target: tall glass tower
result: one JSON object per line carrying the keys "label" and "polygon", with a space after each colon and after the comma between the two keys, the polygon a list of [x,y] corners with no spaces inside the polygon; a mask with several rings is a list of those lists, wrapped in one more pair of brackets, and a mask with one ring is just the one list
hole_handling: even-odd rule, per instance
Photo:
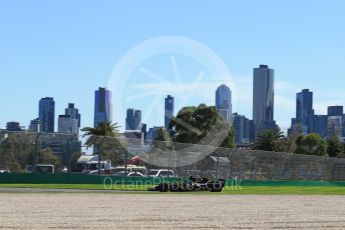
{"label": "tall glass tower", "polygon": [[259,68],[254,68],[253,73],[253,118],[256,129],[256,131],[267,129],[272,129],[276,127],[274,119],[274,70],[267,67],[267,65],[260,65]]}
{"label": "tall glass tower", "polygon": [[130,108],[131,109],[127,109],[126,126],[126,130],[140,130],[141,128],[141,111]]}
{"label": "tall glass tower", "polygon": [[223,116],[224,120],[230,123],[231,122],[232,110],[232,95],[231,91],[229,87],[223,84],[219,86],[216,91],[216,98],[215,102],[217,111]]}
{"label": "tall glass tower", "polygon": [[308,121],[312,114],[313,115],[314,115],[313,104],[313,92],[310,92],[309,89],[303,89],[302,91],[296,94],[296,119],[293,125],[300,125],[300,133],[301,131],[303,135],[308,133]]}
{"label": "tall glass tower", "polygon": [[171,119],[174,115],[174,97],[170,96],[172,95],[167,95],[167,97],[165,99],[165,126],[166,130],[169,130],[169,124]]}
{"label": "tall glass tower", "polygon": [[101,87],[96,91],[95,92],[95,101],[94,120],[94,127],[97,127],[100,122],[104,122],[111,123],[112,121],[112,112],[111,95],[111,91],[110,91],[105,88],[101,88]]}
{"label": "tall glass tower", "polygon": [[55,111],[55,102],[53,98],[51,97],[45,97],[47,98],[42,98],[39,102],[39,114],[40,128],[40,132],[54,133]]}
{"label": "tall glass tower", "polygon": [[71,119],[75,119],[78,120],[78,128],[82,127],[81,126],[81,116],[78,109],[76,108],[75,107],[74,103],[69,103],[68,106],[69,107],[65,109],[65,115],[69,115]]}
{"label": "tall glass tower", "polygon": [[306,118],[307,120],[308,115],[312,115],[314,114],[313,105],[313,92],[310,92],[309,89],[303,89],[301,92],[297,93],[296,98],[296,118],[298,122],[306,123],[305,122]]}

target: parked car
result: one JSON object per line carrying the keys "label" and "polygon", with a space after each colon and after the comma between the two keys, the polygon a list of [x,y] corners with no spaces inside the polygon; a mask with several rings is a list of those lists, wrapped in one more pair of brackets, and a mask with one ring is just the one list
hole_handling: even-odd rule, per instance
{"label": "parked car", "polygon": [[178,176],[174,171],[166,169],[151,169],[153,170],[149,170],[146,175],[148,177],[154,177],[152,178],[161,177],[178,177]]}
{"label": "parked car", "polygon": [[[140,173],[142,175],[146,174],[147,168],[144,166],[128,165],[127,168],[127,177],[129,173]],[[111,169],[111,174],[115,176],[126,176],[126,167],[124,166],[118,166],[116,167]]]}
{"label": "parked car", "polygon": [[0,170],[0,173],[10,173],[10,170]]}
{"label": "parked car", "polygon": [[130,172],[130,174],[129,172],[127,176],[130,177],[144,177],[144,175],[142,173],[138,172]]}
{"label": "parked car", "polygon": [[48,164],[39,164],[35,165],[26,165],[25,172],[28,173],[55,173],[55,170],[54,165]]}

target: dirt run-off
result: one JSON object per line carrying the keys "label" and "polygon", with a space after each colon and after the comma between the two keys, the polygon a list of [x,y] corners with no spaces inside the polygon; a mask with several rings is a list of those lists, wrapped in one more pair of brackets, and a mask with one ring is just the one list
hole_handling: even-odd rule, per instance
{"label": "dirt run-off", "polygon": [[173,194],[79,194],[69,193],[47,194],[33,194],[0,194],[0,229],[140,229],[267,229],[284,229],[288,228],[313,229],[345,229],[345,196],[246,196]]}

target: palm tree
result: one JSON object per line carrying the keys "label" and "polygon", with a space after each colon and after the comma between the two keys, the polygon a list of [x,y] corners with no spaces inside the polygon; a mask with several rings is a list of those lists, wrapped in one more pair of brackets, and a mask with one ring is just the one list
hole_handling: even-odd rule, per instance
{"label": "palm tree", "polygon": [[85,145],[88,147],[94,146],[95,150],[96,148],[96,153],[98,153],[98,173],[101,174],[101,158],[104,154],[104,148],[105,140],[109,140],[110,137],[112,139],[119,136],[119,132],[118,129],[119,127],[117,123],[112,124],[107,122],[100,122],[96,128],[88,127],[83,128],[81,132],[84,132],[83,137],[87,137],[87,139]]}
{"label": "palm tree", "polygon": [[275,151],[277,148],[279,144],[284,137],[283,132],[282,132],[278,129],[267,129],[258,134],[257,137],[256,141],[254,145],[254,149],[266,151]]}

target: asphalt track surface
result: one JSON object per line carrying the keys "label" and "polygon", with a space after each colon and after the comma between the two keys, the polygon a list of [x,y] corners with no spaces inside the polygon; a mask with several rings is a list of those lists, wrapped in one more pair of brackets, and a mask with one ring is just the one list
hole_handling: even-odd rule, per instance
{"label": "asphalt track surface", "polygon": [[242,195],[176,194],[164,194],[158,193],[142,194],[93,190],[92,191],[51,189],[8,189],[0,188],[0,229],[163,229],[167,230],[174,229],[345,229],[345,196],[283,196],[279,195],[271,196]]}

